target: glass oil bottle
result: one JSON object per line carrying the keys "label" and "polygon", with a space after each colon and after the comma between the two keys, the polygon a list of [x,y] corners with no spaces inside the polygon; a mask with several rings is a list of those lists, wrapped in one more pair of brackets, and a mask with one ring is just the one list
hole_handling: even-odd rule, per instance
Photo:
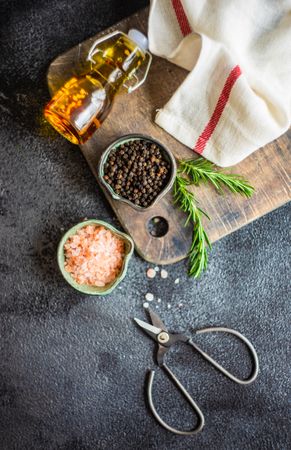
{"label": "glass oil bottle", "polygon": [[[131,30],[128,35],[118,31],[95,41],[88,54],[87,59],[90,63],[90,68],[87,73],[80,76],[75,76],[68,80],[45,107],[44,114],[49,123],[61,134],[74,144],[84,144],[100,126],[110,112],[115,96],[123,86],[130,92],[136,89],[145,81],[151,62],[151,55],[143,46],[147,40],[144,35],[136,30]],[[137,75],[138,68],[145,68],[143,76],[140,80]],[[136,83],[128,87],[126,82],[130,84],[133,79]],[[135,42],[140,40],[140,45]]]}

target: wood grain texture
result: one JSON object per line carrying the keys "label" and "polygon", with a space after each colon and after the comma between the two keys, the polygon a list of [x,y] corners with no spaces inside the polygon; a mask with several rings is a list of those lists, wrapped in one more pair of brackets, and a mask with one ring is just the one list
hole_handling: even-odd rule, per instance
{"label": "wood grain texture", "polygon": [[[211,221],[205,221],[205,227],[212,243],[289,201],[291,196],[290,187],[290,149],[291,135],[290,131],[277,140],[256,152],[230,170],[244,176],[257,190],[250,200],[229,194],[220,195],[210,186],[201,186],[195,190],[201,206],[211,216]],[[95,134],[81,149],[92,171],[97,179],[97,165],[101,154],[110,143],[124,134],[135,133],[146,134],[158,139],[168,147],[177,158],[190,158],[194,156],[192,151],[177,141],[154,123],[155,110],[164,105],[187,75],[184,70],[160,58],[154,57],[152,65],[147,81],[140,89],[129,95],[124,94],[117,97],[112,111],[102,126]],[[105,193],[108,200],[125,230],[132,236],[138,253],[145,259],[156,264],[170,264],[186,257],[191,241],[191,229],[183,227],[185,216],[173,205],[171,193],[167,194],[157,205],[145,212],[138,212],[129,206],[114,200]],[[147,24],[148,10],[143,10],[88,40],[55,59],[49,67],[48,76],[49,89],[52,95],[72,75],[82,71],[88,50],[96,38],[116,29],[127,31],[131,26],[146,32]],[[147,228],[148,221],[154,216],[160,216],[168,220],[169,230],[165,236],[160,238],[152,237]]]}

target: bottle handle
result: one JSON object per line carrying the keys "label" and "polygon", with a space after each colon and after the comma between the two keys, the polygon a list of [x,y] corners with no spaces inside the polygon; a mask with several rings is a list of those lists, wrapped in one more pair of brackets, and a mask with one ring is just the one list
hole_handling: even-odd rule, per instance
{"label": "bottle handle", "polygon": [[142,78],[140,79],[136,74],[135,72],[132,76],[133,79],[134,77],[136,81],[134,85],[133,86],[129,86],[126,84],[124,84],[124,86],[127,90],[128,93],[131,93],[141,86],[145,81],[147,77],[151,64],[152,60],[152,56],[148,51],[144,51],[145,54],[147,59],[147,65]]}
{"label": "bottle handle", "polygon": [[[105,35],[97,39],[92,45],[89,50],[86,60],[92,62],[90,63],[96,64],[93,58],[95,54],[99,53],[104,51],[97,46],[106,40],[111,38],[117,35],[122,35],[128,37],[128,35],[121,31],[115,30],[117,31]],[[132,75],[136,81],[133,86],[127,86],[125,83],[124,85],[128,93],[131,93],[142,85],[146,79],[151,65],[152,60],[152,56],[148,50],[140,49],[146,55],[147,61],[147,65],[143,77],[140,79],[135,73]]]}
{"label": "bottle handle", "polygon": [[124,35],[126,34],[122,32],[117,30],[109,34],[107,34],[101,37],[94,41],[94,42],[90,48],[87,56],[86,60],[91,62],[91,63],[95,64],[93,57],[96,53],[103,52],[103,50],[99,48],[98,47],[99,44],[110,38],[119,34]]}

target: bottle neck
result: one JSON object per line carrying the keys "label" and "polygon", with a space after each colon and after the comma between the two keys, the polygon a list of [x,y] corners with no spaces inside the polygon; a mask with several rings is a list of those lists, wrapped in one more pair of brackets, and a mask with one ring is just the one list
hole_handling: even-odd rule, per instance
{"label": "bottle neck", "polygon": [[109,64],[105,63],[95,64],[92,68],[91,76],[96,77],[97,73],[99,75],[98,80],[104,86],[108,82],[113,90],[117,91],[121,88],[123,84],[128,78],[128,74],[125,73],[120,69]]}

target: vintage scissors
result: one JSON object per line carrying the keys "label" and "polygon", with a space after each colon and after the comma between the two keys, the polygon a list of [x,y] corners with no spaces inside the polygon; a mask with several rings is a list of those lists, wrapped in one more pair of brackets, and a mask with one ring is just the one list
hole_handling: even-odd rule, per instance
{"label": "vintage scissors", "polygon": [[170,348],[177,342],[183,342],[189,345],[218,370],[230,379],[238,384],[245,385],[252,383],[256,378],[258,374],[259,366],[257,354],[253,346],[247,338],[237,331],[229,328],[221,327],[210,327],[197,330],[194,332],[197,334],[212,332],[222,332],[232,334],[241,340],[247,347],[252,357],[253,365],[251,375],[246,379],[239,379],[224,368],[210,356],[202,350],[198,346],[191,338],[183,334],[171,334],[158,315],[149,308],[147,308],[151,319],[152,325],[134,317],[135,322],[158,344],[157,355],[157,360],[158,366],[165,370],[169,377],[174,383],[187,400],[197,414],[198,420],[196,428],[183,431],[169,426],[158,414],[153,402],[152,395],[152,391],[155,371],[151,369],[147,384],[147,393],[149,406],[151,411],[158,422],[166,429],[174,433],[181,435],[192,435],[201,431],[205,422],[204,415],[197,404],[168,366],[165,361],[165,356]]}

